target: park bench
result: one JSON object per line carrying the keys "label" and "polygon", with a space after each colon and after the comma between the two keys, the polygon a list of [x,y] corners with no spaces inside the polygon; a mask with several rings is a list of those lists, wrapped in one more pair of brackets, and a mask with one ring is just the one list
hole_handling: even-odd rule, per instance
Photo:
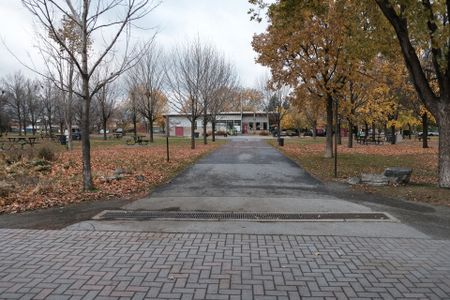
{"label": "park bench", "polygon": [[356,136],[356,139],[357,143],[362,144],[367,144],[367,138],[364,136]]}
{"label": "park bench", "polygon": [[[423,137],[423,135],[419,135],[418,133],[417,137],[419,141],[422,141]],[[426,137],[427,140],[430,141],[430,137]]]}
{"label": "park bench", "polygon": [[145,138],[145,136],[141,136],[139,135],[132,138],[133,139],[128,139],[126,142],[127,145],[136,145],[134,144],[143,145],[147,145],[149,142],[149,140],[142,138]]}

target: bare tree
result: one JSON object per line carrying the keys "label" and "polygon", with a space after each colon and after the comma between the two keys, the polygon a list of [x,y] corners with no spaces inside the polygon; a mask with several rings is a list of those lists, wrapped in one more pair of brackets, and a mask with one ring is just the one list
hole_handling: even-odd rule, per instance
{"label": "bare tree", "polygon": [[4,86],[6,93],[6,100],[8,105],[18,124],[19,134],[21,136],[23,127],[25,115],[24,110],[26,94],[26,80],[22,74],[19,72],[11,76],[8,76],[4,81]]}
{"label": "bare tree", "polygon": [[133,125],[133,132],[134,138],[136,141],[137,136],[137,132],[138,112],[138,102],[139,92],[137,86],[132,84],[132,81],[129,81],[128,87],[129,86],[128,98],[125,105],[126,119],[131,121]]}
{"label": "bare tree", "polygon": [[116,95],[113,86],[109,84],[110,85],[104,85],[100,91],[96,94],[94,98],[100,116],[102,131],[103,129],[103,136],[104,140],[107,140],[107,123],[112,116],[115,109],[116,101]]}
{"label": "bare tree", "polygon": [[165,107],[167,101],[162,91],[165,75],[163,66],[164,60],[163,54],[161,48],[154,44],[152,45],[140,61],[130,72],[129,80],[135,88],[137,104],[137,108],[139,112],[148,122],[148,128],[151,144],[154,140],[153,129],[153,124],[158,115],[160,115]]}
{"label": "bare tree", "polygon": [[[82,98],[82,120],[81,124],[82,134],[83,180],[83,190],[90,190],[94,188],[91,169],[90,145],[89,128],[90,130],[89,114],[92,97],[106,85],[114,80],[138,61],[147,48],[148,44],[143,47],[131,47],[131,37],[130,30],[134,23],[144,17],[155,7],[150,0],[116,0],[112,1],[100,0],[96,1],[84,0],[68,0],[64,1],[48,0],[21,0],[24,5],[41,25],[45,31],[50,32],[53,38],[73,62],[75,67],[79,74],[81,82],[81,89],[74,92]],[[116,55],[121,52],[118,46],[123,37],[125,43],[123,55],[110,74],[105,78],[94,85],[91,79],[101,63],[109,59],[108,63],[112,66],[118,61]],[[59,30],[59,22],[64,19],[70,20],[75,24],[76,30],[79,34],[79,47],[75,50],[71,48],[64,35]],[[101,37],[103,48],[99,45],[93,45],[96,37]]]}
{"label": "bare tree", "polygon": [[205,66],[209,63],[207,62],[208,56],[208,47],[204,47],[201,43],[199,39],[187,43],[183,46],[176,48],[170,56],[171,58],[166,69],[167,83],[169,103],[174,110],[181,114],[186,115],[191,124],[191,148],[195,150],[195,136],[196,122],[203,113],[203,109],[201,101],[201,86],[206,75],[205,70]]}
{"label": "bare tree", "polygon": [[[42,106],[41,99],[39,96],[40,87],[40,83],[37,81],[26,80],[26,97],[24,103],[26,110],[26,116],[24,120],[28,121],[31,126],[32,134],[35,135],[36,133],[36,128],[38,119],[41,115],[42,111]],[[25,133],[26,131],[26,124],[24,123]]]}
{"label": "bare tree", "polygon": [[2,136],[4,131],[8,128],[9,119],[9,115],[7,109],[7,94],[4,88],[5,87],[0,87],[0,137]]}
{"label": "bare tree", "polygon": [[[107,123],[112,116],[116,107],[117,98],[117,94],[118,90],[116,85],[112,83],[104,84],[98,93],[94,96],[95,108],[97,112],[102,130],[103,130],[103,136],[104,140],[107,140]],[[109,68],[103,64],[101,72],[97,73],[95,77],[94,82],[98,82],[103,80],[103,78],[107,77],[109,73]]]}
{"label": "bare tree", "polygon": [[[236,77],[233,66],[225,60],[224,56],[211,46],[206,45],[204,48],[203,55],[205,59],[204,69],[205,75],[201,83],[200,88],[201,101],[203,113],[203,134],[204,144],[207,144],[207,125],[208,121],[211,121],[212,127],[213,140],[215,140],[214,132],[215,122],[218,114],[222,111],[226,97],[230,96],[230,90],[235,86]],[[212,119],[214,114],[214,120]]]}

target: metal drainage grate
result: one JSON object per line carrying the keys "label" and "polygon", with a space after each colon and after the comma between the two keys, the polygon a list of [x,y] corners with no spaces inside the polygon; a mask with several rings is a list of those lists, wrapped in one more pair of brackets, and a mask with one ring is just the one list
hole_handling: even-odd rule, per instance
{"label": "metal drainage grate", "polygon": [[97,220],[234,220],[257,221],[333,221],[362,220],[385,221],[393,220],[390,216],[385,213],[377,212],[363,213],[365,212],[355,213],[280,213],[258,212],[207,212],[185,211],[180,212],[164,211],[124,211],[118,210],[116,211],[104,211],[93,218]]}

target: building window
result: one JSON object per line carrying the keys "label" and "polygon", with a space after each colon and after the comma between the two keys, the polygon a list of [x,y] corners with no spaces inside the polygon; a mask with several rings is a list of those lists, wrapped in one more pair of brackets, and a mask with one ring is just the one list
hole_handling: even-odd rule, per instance
{"label": "building window", "polygon": [[267,122],[263,122],[263,130],[265,130],[266,132],[267,128]]}
{"label": "building window", "polygon": [[252,130],[253,130],[253,122],[249,122],[249,129]]}
{"label": "building window", "polygon": [[260,122],[256,122],[256,130],[261,130],[261,126]]}

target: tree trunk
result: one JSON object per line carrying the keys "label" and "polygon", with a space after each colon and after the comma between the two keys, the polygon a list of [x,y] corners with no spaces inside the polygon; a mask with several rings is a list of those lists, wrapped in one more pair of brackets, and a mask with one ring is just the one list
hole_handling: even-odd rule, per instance
{"label": "tree trunk", "polygon": [[396,130],[395,126],[391,126],[391,133],[392,137],[391,140],[391,144],[394,144],[392,145],[396,144]]}
{"label": "tree trunk", "polygon": [[153,129],[154,131],[153,124],[153,119],[152,115],[150,115],[149,122],[149,137],[150,143],[153,143],[154,141],[154,136]]}
{"label": "tree trunk", "polygon": [[428,117],[427,113],[424,113],[422,116],[422,128],[423,126],[422,135],[422,147],[424,148],[428,148]]}
{"label": "tree trunk", "polygon": [[52,136],[52,121],[51,117],[49,117],[48,122],[48,126],[49,130],[48,133],[51,138]]}
{"label": "tree trunk", "polygon": [[337,124],[337,133],[336,131],[337,137],[337,143],[338,145],[342,145],[341,129],[341,123],[338,117]]}
{"label": "tree trunk", "polygon": [[21,108],[17,109],[17,114],[19,126],[19,136],[22,135],[22,122],[20,109]]}
{"label": "tree trunk", "polygon": [[134,138],[136,141],[137,137],[137,116],[135,112],[133,115],[133,130]]}
{"label": "tree trunk", "polygon": [[348,139],[348,148],[353,148],[353,125],[351,120],[348,120],[348,126],[349,130]]}
{"label": "tree trunk", "polygon": [[72,139],[73,141],[72,134],[72,122],[67,120],[66,125],[68,131],[67,144],[68,149],[71,150],[73,149],[73,144]]}
{"label": "tree trunk", "polygon": [[372,122],[372,140],[375,141],[376,137],[376,127],[374,122]]}
{"label": "tree trunk", "polygon": [[215,142],[215,126],[216,128],[215,120],[213,119],[211,120],[212,126],[212,142]]}
{"label": "tree trunk", "polygon": [[[281,120],[278,116],[277,124],[278,128],[278,132],[277,137],[279,140],[281,137]],[[256,125],[254,125],[255,127],[256,129]]]}
{"label": "tree trunk", "polygon": [[25,118],[23,121],[23,125],[22,125],[24,130],[24,134],[26,137],[27,133],[27,127],[26,129],[27,126]]}
{"label": "tree trunk", "polygon": [[107,122],[106,118],[103,117],[102,120],[103,137],[104,140],[107,140],[107,134],[106,132]]}
{"label": "tree trunk", "polygon": [[91,168],[90,146],[89,129],[89,117],[90,107],[89,84],[87,79],[83,79],[83,93],[86,97],[83,99],[82,108],[81,133],[82,148],[83,170],[83,191],[89,191],[94,189]]}
{"label": "tree trunk", "polygon": [[312,129],[313,139],[316,139],[317,135],[317,121],[314,121],[313,123],[313,127]]}
{"label": "tree trunk", "polygon": [[191,149],[195,149],[195,124],[196,120],[192,120],[194,121],[191,121]]}
{"label": "tree trunk", "polygon": [[324,157],[327,158],[332,158],[333,156],[333,99],[331,95],[327,95],[326,111],[327,115],[326,136],[326,142],[325,153]]}
{"label": "tree trunk", "polygon": [[450,188],[450,102],[440,104],[438,123],[439,125],[439,186],[442,188]]}
{"label": "tree trunk", "polygon": [[207,117],[205,114],[203,121],[203,141],[206,146],[207,143]]}
{"label": "tree trunk", "polygon": [[408,123],[408,132],[409,130],[408,135],[408,137],[411,141],[412,128],[411,124]]}

